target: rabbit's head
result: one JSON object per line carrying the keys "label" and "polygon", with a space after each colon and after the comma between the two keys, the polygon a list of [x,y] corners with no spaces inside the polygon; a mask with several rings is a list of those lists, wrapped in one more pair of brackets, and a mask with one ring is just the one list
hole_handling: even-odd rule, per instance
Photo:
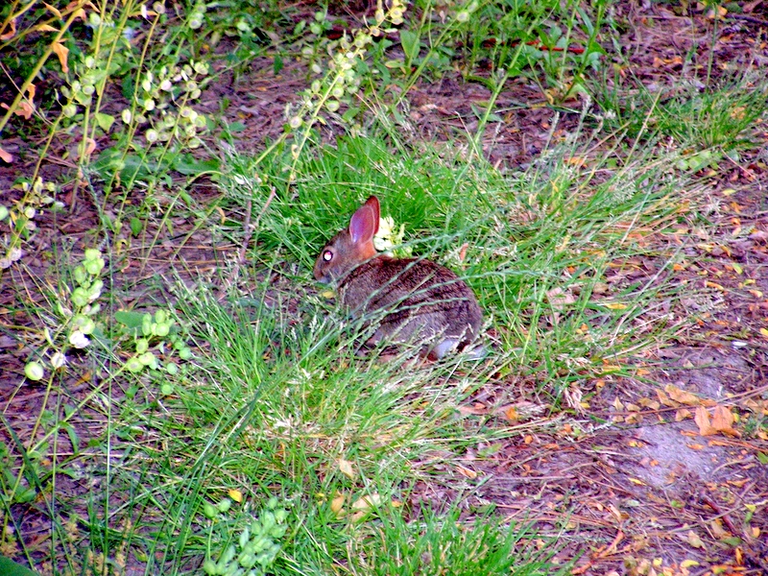
{"label": "rabbit's head", "polygon": [[313,272],[316,279],[323,283],[329,283],[343,277],[356,267],[377,255],[373,242],[373,238],[379,228],[380,208],[379,202],[376,196],[371,196],[351,217],[348,228],[341,231],[322,249],[316,261]]}

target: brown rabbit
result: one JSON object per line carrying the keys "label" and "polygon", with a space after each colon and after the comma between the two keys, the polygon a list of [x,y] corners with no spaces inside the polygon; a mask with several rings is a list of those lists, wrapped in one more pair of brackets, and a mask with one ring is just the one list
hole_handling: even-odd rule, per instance
{"label": "brown rabbit", "polygon": [[471,289],[450,270],[431,261],[411,258],[397,259],[376,252],[373,239],[379,227],[380,205],[376,196],[372,196],[352,215],[348,229],[339,232],[322,250],[316,261],[313,274],[317,280],[324,283],[336,282],[341,303],[350,309],[355,317],[378,318],[373,336],[365,344],[366,348],[383,344],[413,343],[421,344],[420,354],[438,358],[455,349],[463,349],[475,339],[482,324],[482,312]]}

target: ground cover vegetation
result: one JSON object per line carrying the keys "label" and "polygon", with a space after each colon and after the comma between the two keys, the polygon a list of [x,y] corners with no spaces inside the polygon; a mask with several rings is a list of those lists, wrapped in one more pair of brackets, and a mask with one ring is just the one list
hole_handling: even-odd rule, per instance
{"label": "ground cover vegetation", "polygon": [[[768,464],[766,142],[768,23],[762,2],[646,3],[499,0],[371,3],[193,2],[166,3],[12,0],[0,8],[0,570],[9,574],[292,574],[756,574],[768,571]],[[364,325],[335,304],[333,291],[314,282],[311,268],[321,247],[371,193],[383,203],[378,247],[400,256],[428,257],[456,271],[474,289],[485,315],[482,358],[460,353],[436,362],[416,362],[410,349],[356,353]]]}

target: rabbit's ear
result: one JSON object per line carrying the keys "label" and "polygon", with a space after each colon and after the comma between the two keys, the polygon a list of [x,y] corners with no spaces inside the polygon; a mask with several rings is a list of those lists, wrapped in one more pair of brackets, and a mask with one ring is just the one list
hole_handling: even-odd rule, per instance
{"label": "rabbit's ear", "polygon": [[373,234],[375,235],[378,231],[379,227],[380,213],[380,206],[378,198],[374,194],[367,199],[364,206],[368,206],[374,211],[374,217],[375,225]]}
{"label": "rabbit's ear", "polygon": [[[369,203],[370,199],[354,213],[350,220],[349,231],[351,237],[354,244],[359,246],[371,243],[378,227],[378,218],[375,211]],[[378,208],[378,200],[376,200],[376,205]]]}

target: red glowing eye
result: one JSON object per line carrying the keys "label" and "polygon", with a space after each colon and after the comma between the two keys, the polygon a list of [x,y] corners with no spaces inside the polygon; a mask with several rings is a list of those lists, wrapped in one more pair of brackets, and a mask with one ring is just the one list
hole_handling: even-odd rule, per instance
{"label": "red glowing eye", "polygon": [[323,253],[322,257],[324,261],[328,262],[332,260],[333,256],[333,252],[331,250],[327,250]]}

